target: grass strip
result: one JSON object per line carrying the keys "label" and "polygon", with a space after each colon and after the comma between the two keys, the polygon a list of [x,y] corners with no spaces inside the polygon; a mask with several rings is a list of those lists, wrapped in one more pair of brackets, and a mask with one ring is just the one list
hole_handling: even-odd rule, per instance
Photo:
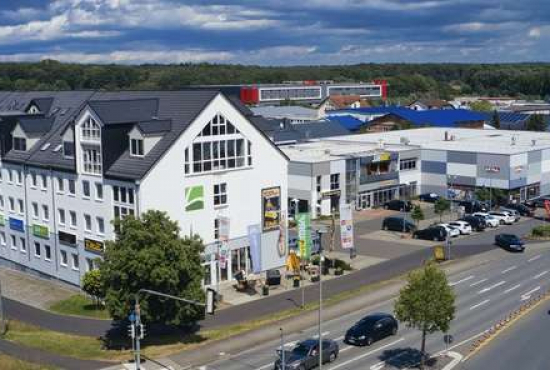
{"label": "grass strip", "polygon": [[99,307],[90,299],[82,295],[78,294],[70,297],[64,300],[59,301],[50,306],[49,310],[56,313],[66,315],[79,316],[97,319],[110,319],[109,313],[106,309]]}
{"label": "grass strip", "polygon": [[2,354],[0,354],[0,368],[3,370],[57,370],[57,368],[45,365],[37,364],[32,363],[20,360],[16,358]]}

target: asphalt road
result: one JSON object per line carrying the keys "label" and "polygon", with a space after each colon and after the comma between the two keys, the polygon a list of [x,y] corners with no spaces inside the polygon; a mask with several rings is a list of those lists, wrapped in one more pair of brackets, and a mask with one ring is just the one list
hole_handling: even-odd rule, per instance
{"label": "asphalt road", "polygon": [[[451,348],[456,350],[465,349],[472,340],[476,338],[531,296],[550,287],[550,251],[534,251],[521,254],[510,254],[501,260],[465,271],[449,277],[449,282],[454,288],[457,295],[457,312],[450,331],[455,340]],[[369,347],[354,347],[341,342],[346,330],[355,322],[368,313],[393,311],[393,301],[387,301],[322,324],[323,337],[337,340],[340,346],[340,357],[333,363],[322,368],[328,370],[368,369],[373,370],[393,368],[399,369],[405,367],[408,361],[415,357],[420,341],[419,331],[402,326],[396,336],[387,338]],[[214,370],[262,370],[271,369],[276,358],[275,351],[280,345],[280,341],[274,341],[251,348],[244,352],[208,365],[205,369]],[[285,338],[286,347],[290,347],[297,341],[316,336],[318,329],[317,325],[297,334],[290,335]],[[427,337],[427,351],[435,353],[444,349],[441,332]],[[515,367],[526,369],[538,369],[526,367]]]}
{"label": "asphalt road", "polygon": [[550,341],[550,303],[545,302],[496,337],[482,350],[465,363],[462,368],[465,370],[515,370],[519,369],[534,370],[547,370],[550,366],[550,355],[548,352],[548,344]]}

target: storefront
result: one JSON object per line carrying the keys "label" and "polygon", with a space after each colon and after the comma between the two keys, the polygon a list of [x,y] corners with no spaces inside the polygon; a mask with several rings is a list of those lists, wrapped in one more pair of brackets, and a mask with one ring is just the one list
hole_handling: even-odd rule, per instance
{"label": "storefront", "polygon": [[356,204],[356,208],[359,210],[363,210],[381,207],[387,202],[394,199],[402,199],[409,200],[417,194],[417,182],[412,182],[409,184],[403,184],[379,188],[375,190],[362,192],[358,194],[358,198]]}
{"label": "storefront", "polygon": [[208,251],[204,256],[204,260],[202,264],[204,269],[204,287],[215,286],[221,283],[234,280],[234,275],[241,270],[248,274],[252,273],[252,266],[249,246],[237,246],[237,248],[225,250],[218,245],[214,246],[212,245],[207,247]]}

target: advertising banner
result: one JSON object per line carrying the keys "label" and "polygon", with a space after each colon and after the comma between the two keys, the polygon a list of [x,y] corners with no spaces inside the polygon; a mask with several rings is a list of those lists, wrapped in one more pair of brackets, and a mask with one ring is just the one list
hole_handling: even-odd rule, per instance
{"label": "advertising banner", "polygon": [[262,203],[262,225],[263,231],[275,230],[279,228],[281,219],[281,192],[280,187],[274,187],[270,188],[262,189],[261,193]]}
{"label": "advertising banner", "polygon": [[286,219],[283,214],[281,218],[279,230],[280,230],[278,244],[278,252],[280,257],[285,257],[287,252],[287,242],[288,242],[286,226]]}
{"label": "advertising banner", "polygon": [[103,253],[104,249],[104,244],[103,242],[85,238],[84,241],[85,250],[88,251],[96,253]]}
{"label": "advertising banner", "polygon": [[340,219],[341,241],[341,245],[342,249],[350,249],[354,248],[354,243],[353,220],[353,215],[352,208],[350,204],[341,204],[340,209]]}
{"label": "advertising banner", "polygon": [[185,190],[185,211],[189,211],[202,210],[204,207],[204,190],[202,184],[197,186],[187,187]]}
{"label": "advertising banner", "polygon": [[10,229],[17,231],[24,232],[24,222],[21,220],[13,218],[10,217],[9,220]]}
{"label": "advertising banner", "polygon": [[229,240],[229,229],[230,221],[229,217],[221,216],[218,217],[219,227],[219,241],[223,244],[227,243]]}
{"label": "advertising banner", "polygon": [[250,254],[252,265],[252,269],[253,273],[257,274],[262,271],[261,260],[261,225],[252,225],[248,227],[248,238],[250,246]]}
{"label": "advertising banner", "polygon": [[309,213],[298,213],[296,216],[296,220],[298,228],[298,242],[300,254],[301,259],[306,260],[310,260],[311,250],[311,219]]}
{"label": "advertising banner", "polygon": [[39,238],[49,239],[49,228],[45,226],[34,224],[33,224],[32,228],[32,232],[34,236],[41,237]]}
{"label": "advertising banner", "polygon": [[221,269],[226,269],[227,267],[227,256],[229,252],[228,248],[226,243],[221,243],[219,249],[219,265]]}

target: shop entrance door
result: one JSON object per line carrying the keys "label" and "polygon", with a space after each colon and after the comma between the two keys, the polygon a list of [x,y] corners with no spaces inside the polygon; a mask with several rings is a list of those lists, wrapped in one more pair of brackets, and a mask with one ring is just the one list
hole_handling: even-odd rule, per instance
{"label": "shop entrance door", "polygon": [[371,208],[371,193],[364,193],[359,195],[359,206],[358,208],[362,210],[369,209]]}

